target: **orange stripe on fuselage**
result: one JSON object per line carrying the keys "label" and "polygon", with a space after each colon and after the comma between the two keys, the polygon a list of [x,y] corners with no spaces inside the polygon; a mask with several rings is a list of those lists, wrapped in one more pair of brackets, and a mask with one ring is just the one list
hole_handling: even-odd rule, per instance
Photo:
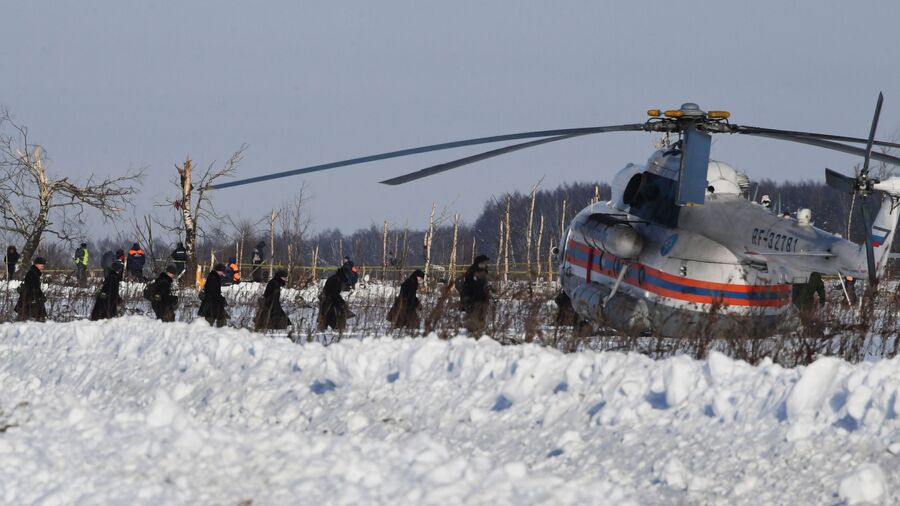
{"label": "orange stripe on fuselage", "polygon": [[[635,262],[631,265],[637,269],[631,269],[623,280],[626,284],[665,297],[681,301],[708,304],[720,304],[738,306],[769,307],[780,307],[789,304],[791,287],[787,284],[765,285],[732,284],[705,281],[681,277]],[[753,294],[771,293],[778,297],[767,299],[741,299],[729,297],[687,293],[647,283],[641,283],[636,272],[641,268],[648,275],[670,283],[692,288]],[[611,269],[604,269],[602,265],[596,265],[593,261],[597,250],[574,240],[568,240],[568,248],[576,248],[588,256],[588,263],[567,255],[567,260],[587,270],[587,280],[590,281],[590,272],[597,272],[612,279],[616,278],[618,273]],[[620,259],[609,253],[603,251],[603,259],[614,262]]]}

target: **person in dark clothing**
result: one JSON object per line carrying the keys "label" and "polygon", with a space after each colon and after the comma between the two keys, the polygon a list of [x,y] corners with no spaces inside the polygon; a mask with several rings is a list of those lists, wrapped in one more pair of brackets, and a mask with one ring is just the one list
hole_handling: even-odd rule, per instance
{"label": "person in dark clothing", "polygon": [[856,291],[856,278],[851,275],[847,275],[845,281],[845,287],[847,292],[847,296],[849,300],[849,304],[852,306],[858,302],[858,297]]}
{"label": "person in dark clothing", "polygon": [[341,293],[348,281],[345,268],[338,268],[335,273],[328,277],[319,298],[320,304],[318,322],[318,330],[322,331],[328,328],[342,331],[345,327],[349,312],[346,306],[346,301],[342,298]]}
{"label": "person in dark clothing", "polygon": [[120,249],[118,249],[115,254],[115,258],[124,265],[126,261],[126,256],[124,250]]}
{"label": "person in dark clothing", "polygon": [[45,265],[45,260],[41,257],[36,257],[33,262],[32,266],[26,274],[23,281],[18,290],[20,295],[19,299],[14,309],[18,313],[17,321],[22,321],[33,320],[42,321],[46,319],[47,315],[45,306],[46,298],[41,288],[41,283],[40,279]]}
{"label": "person in dark clothing", "polygon": [[[815,305],[823,305],[826,301],[826,295],[824,283],[820,273],[814,271],[810,276],[807,283],[798,283],[793,285],[792,290],[792,295],[793,303],[802,311],[809,311],[813,309]],[[818,296],[818,301],[816,302],[815,296]]]}
{"label": "person in dark clothing", "polygon": [[252,253],[251,264],[252,269],[250,275],[252,281],[257,282],[263,282],[265,277],[264,271],[262,268],[262,264],[264,260],[263,250],[265,246],[265,242],[261,241],[256,245]]}
{"label": "person in dark clothing", "polygon": [[10,280],[14,278],[17,263],[18,263],[20,256],[15,246],[11,245],[8,246],[4,261],[5,261],[7,269],[7,279]]}
{"label": "person in dark clothing", "polygon": [[198,311],[198,315],[204,317],[211,326],[225,326],[229,316],[226,310],[227,303],[221,292],[222,280],[225,274],[225,265],[220,263],[214,266],[212,271],[207,276],[201,296],[202,300],[200,307]]}
{"label": "person in dark clothing", "polygon": [[178,301],[178,297],[172,294],[172,289],[173,281],[177,273],[177,269],[175,265],[170,265],[154,280],[152,290],[151,306],[157,318],[165,322],[171,322],[175,320],[175,312],[177,308]]}
{"label": "person in dark clothing", "polygon": [[115,254],[110,250],[108,250],[102,254],[100,263],[103,270],[104,279],[109,276],[112,271],[113,264],[117,261]]}
{"label": "person in dark clothing", "polygon": [[485,329],[485,322],[491,299],[491,293],[487,266],[490,259],[484,255],[478,255],[473,263],[467,270],[458,289],[460,294],[460,309],[465,312],[464,325],[470,334],[480,334]]}
{"label": "person in dark clothing", "polygon": [[274,273],[274,277],[268,282],[263,295],[260,301],[254,321],[256,330],[273,329],[285,329],[292,324],[281,305],[280,298],[282,287],[286,285],[287,271],[283,270],[279,270]]}
{"label": "person in dark clothing", "polygon": [[85,287],[87,283],[88,268],[89,260],[89,254],[87,244],[83,242],[76,251],[73,257],[73,261],[75,264],[75,272],[76,278],[80,287]]}
{"label": "person in dark clothing", "polygon": [[[122,277],[123,266],[119,261],[114,261],[110,267],[110,271],[105,277],[100,289],[97,294],[93,308],[89,318],[93,321],[118,317],[118,308],[122,301],[119,295],[119,288]],[[113,252],[108,252],[111,257]]]}
{"label": "person in dark clothing", "polygon": [[131,278],[138,281],[144,281],[143,270],[145,262],[145,256],[144,252],[140,247],[138,243],[134,243],[128,254],[127,267],[128,272]]}
{"label": "person in dark clothing", "polygon": [[351,290],[355,288],[359,278],[358,270],[353,262],[348,255],[343,258],[342,268],[345,270],[345,274],[347,278],[346,282],[345,282],[347,290]]}
{"label": "person in dark clothing", "polygon": [[576,325],[578,318],[577,314],[575,311],[570,298],[566,292],[561,289],[554,298],[554,302],[556,303],[558,310],[556,320],[556,325]]}
{"label": "person in dark clothing", "polygon": [[171,256],[177,271],[175,275],[180,276],[184,272],[187,260],[187,252],[182,242],[178,242],[176,248],[172,251]]}
{"label": "person in dark clothing", "polygon": [[420,303],[417,293],[419,285],[423,282],[425,275],[423,271],[417,269],[401,284],[400,291],[387,315],[387,320],[391,322],[394,328],[409,328],[416,329],[419,327],[420,319],[418,315],[418,310]]}

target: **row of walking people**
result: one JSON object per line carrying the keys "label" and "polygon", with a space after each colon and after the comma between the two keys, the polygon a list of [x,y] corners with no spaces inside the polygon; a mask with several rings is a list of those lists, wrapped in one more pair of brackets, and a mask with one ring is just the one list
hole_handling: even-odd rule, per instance
{"label": "row of walking people", "polygon": [[[104,252],[100,258],[100,264],[104,277],[108,275],[117,261],[125,266],[122,276],[137,281],[147,281],[144,273],[146,262],[146,253],[136,241],[128,250],[118,248],[114,253],[111,249]],[[87,285],[90,257],[87,243],[82,242],[76,250],[72,258],[75,278],[82,287]],[[249,278],[258,282],[264,281],[264,274],[263,263],[265,259],[263,251],[265,246],[264,242],[260,241],[253,250],[251,257],[251,269]],[[184,272],[188,259],[187,250],[182,242],[178,242],[176,246],[170,253],[170,259],[176,270],[176,276],[180,276]],[[21,257],[15,245],[9,245],[3,260],[7,268],[7,279],[13,279],[17,269],[17,265]],[[231,257],[226,264],[226,273],[223,283],[227,285],[241,282],[241,271],[236,258]]]}
{"label": "row of walking people", "polygon": [[[334,329],[340,331],[345,329],[347,320],[355,316],[341,294],[352,289],[357,279],[356,270],[348,258],[327,280],[319,296],[318,330]],[[456,285],[460,298],[460,310],[465,314],[464,323],[470,332],[479,332],[484,329],[485,318],[491,298],[486,256],[479,256]],[[18,289],[19,298],[15,308],[18,321],[47,319],[46,298],[41,287],[41,276],[47,263],[44,258],[37,256]],[[288,272],[279,269],[268,282],[257,306],[254,322],[255,329],[285,329],[293,324],[281,305],[281,290],[286,284]],[[405,279],[386,317],[395,328],[418,328],[420,323],[418,290],[424,280],[425,273],[417,269]],[[200,303],[198,314],[213,326],[225,326],[229,318],[226,299],[222,294],[222,288],[228,267],[220,262],[214,266],[207,276],[202,290],[199,295]],[[179,267],[173,264],[169,266],[143,289],[143,297],[149,301],[157,319],[174,322],[179,300],[173,288],[179,274]],[[120,295],[120,284],[123,280],[124,263],[116,260],[110,267],[96,295],[90,317],[91,321],[118,317],[124,301]]]}

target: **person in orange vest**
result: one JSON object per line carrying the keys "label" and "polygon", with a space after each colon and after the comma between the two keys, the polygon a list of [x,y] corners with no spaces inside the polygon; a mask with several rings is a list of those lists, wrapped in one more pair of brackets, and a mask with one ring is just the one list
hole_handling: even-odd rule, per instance
{"label": "person in orange vest", "polygon": [[240,267],[235,257],[230,257],[226,266],[225,275],[222,280],[222,284],[226,286],[240,283],[241,279]]}
{"label": "person in orange vest", "polygon": [[127,265],[127,271],[132,278],[138,281],[144,281],[143,270],[145,262],[145,255],[138,243],[134,243],[128,253]]}

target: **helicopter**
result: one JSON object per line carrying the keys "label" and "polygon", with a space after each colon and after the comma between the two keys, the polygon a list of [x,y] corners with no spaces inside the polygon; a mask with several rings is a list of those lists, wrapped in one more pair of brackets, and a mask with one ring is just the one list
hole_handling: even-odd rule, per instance
{"label": "helicopter", "polygon": [[[591,204],[575,215],[554,249],[561,287],[579,316],[589,323],[607,325],[619,330],[661,336],[679,336],[703,323],[710,334],[770,332],[797,326],[797,311],[792,302],[792,284],[807,282],[813,273],[839,276],[843,285],[845,277],[867,278],[870,286],[875,286],[887,263],[900,211],[900,177],[875,178],[868,174],[871,159],[900,166],[900,158],[872,148],[900,148],[899,144],[874,139],[884,97],[879,93],[869,135],[865,138],[737,125],[730,122],[730,112],[718,110],[705,111],[693,102],[674,110],[648,109],[648,119],[641,123],[524,132],[442,143],[350,159],[216,184],[213,188],[225,188],[374,161],[474,145],[531,139],[381,181],[389,185],[403,184],[508,153],[581,136],[612,132],[650,132],[678,137],[654,152],[644,164],[628,164],[613,177],[611,200]],[[715,134],[738,134],[805,144],[863,157],[862,168],[854,178],[826,168],[826,185],[860,199],[866,239],[861,245],[815,227],[810,209],[800,209],[794,218],[748,197],[749,178],[726,163],[710,159],[711,139]],[[882,205],[873,218],[864,203],[877,195]]]}

